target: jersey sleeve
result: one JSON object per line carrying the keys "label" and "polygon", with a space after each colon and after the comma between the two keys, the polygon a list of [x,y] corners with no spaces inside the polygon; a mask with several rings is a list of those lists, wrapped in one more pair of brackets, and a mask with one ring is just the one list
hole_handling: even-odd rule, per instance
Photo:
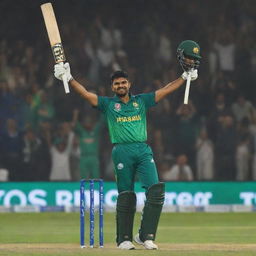
{"label": "jersey sleeve", "polygon": [[109,104],[109,99],[108,97],[98,96],[98,106],[97,104],[96,109],[100,110],[102,113],[105,113]]}
{"label": "jersey sleeve", "polygon": [[152,93],[147,93],[141,94],[139,95],[144,102],[146,109],[147,109],[156,105],[157,104],[155,100],[155,92],[150,92]]}

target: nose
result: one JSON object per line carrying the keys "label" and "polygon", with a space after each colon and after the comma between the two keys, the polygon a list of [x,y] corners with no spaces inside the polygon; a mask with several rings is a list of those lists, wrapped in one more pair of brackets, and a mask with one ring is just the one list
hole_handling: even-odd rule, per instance
{"label": "nose", "polygon": [[193,64],[194,62],[194,60],[192,59],[187,58],[186,61],[188,64]]}

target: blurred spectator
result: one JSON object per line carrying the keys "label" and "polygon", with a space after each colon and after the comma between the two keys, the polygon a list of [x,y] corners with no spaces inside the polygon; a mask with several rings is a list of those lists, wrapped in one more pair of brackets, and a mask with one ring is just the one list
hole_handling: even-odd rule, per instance
{"label": "blurred spectator", "polygon": [[197,151],[196,156],[196,167],[197,179],[200,180],[209,180],[213,179],[214,175],[214,165],[213,167],[214,161],[214,147],[212,142],[208,137],[207,129],[203,128],[200,131],[198,138],[197,136],[196,147]]}
{"label": "blurred spectator", "polygon": [[5,182],[9,180],[9,173],[7,169],[4,169],[0,168],[0,182]]}
{"label": "blurred spectator", "polygon": [[16,94],[10,90],[7,81],[0,81],[0,131],[4,131],[6,123],[8,119],[16,119],[18,115],[19,111],[18,107],[19,105],[19,100]]}
{"label": "blurred spectator", "polygon": [[171,41],[167,33],[167,31],[161,30],[159,34],[158,40],[156,48],[156,68],[162,72],[168,68],[169,68],[172,58],[172,48]]}
{"label": "blurred spectator", "polygon": [[0,144],[1,149],[0,151],[2,156],[3,166],[4,168],[8,170],[9,174],[9,180],[12,181],[18,181],[22,180],[23,175],[20,168],[21,164],[22,149],[23,145],[22,139],[22,135],[17,129],[17,122],[13,119],[8,119],[7,121],[7,125],[6,130],[3,134],[1,140],[1,146]]}
{"label": "blurred spectator", "polygon": [[15,66],[11,67],[11,71],[8,77],[8,81],[9,87],[11,91],[21,91],[27,89],[28,84],[25,76],[25,72],[23,71],[22,67],[17,65],[18,66]]}
{"label": "blurred spectator", "polygon": [[212,110],[209,114],[209,116],[207,120],[207,127],[210,139],[215,142],[217,138],[217,132],[219,128],[221,125],[222,116],[226,114],[230,114],[232,113],[230,109],[227,107],[225,99],[225,95],[222,93],[218,93],[216,96],[214,105]]}
{"label": "blurred spectator", "polygon": [[170,164],[170,162],[166,160],[163,161],[158,164],[158,171],[160,179],[161,180],[165,181],[165,179],[166,181],[165,176],[167,176],[167,173],[170,171],[172,164]]}
{"label": "blurred spectator", "polygon": [[109,77],[109,73],[111,73],[112,67],[113,61],[114,63],[116,53],[122,49],[122,35],[120,30],[115,26],[115,22],[113,18],[108,20],[106,24],[104,25],[100,17],[98,16],[95,21],[96,28],[98,29],[100,36],[99,34],[100,43],[97,50],[97,57],[99,61],[100,67],[100,72],[104,82]]}
{"label": "blurred spectator", "polygon": [[231,106],[232,104],[236,99],[237,98],[239,89],[237,84],[235,80],[233,79],[230,79],[226,80],[226,82],[225,91],[224,91],[227,104],[227,106]]}
{"label": "blurred spectator", "polygon": [[220,126],[217,133],[217,137],[215,147],[215,159],[216,179],[220,181],[234,180],[236,171],[235,160],[236,149],[237,143],[237,134],[235,126],[234,119],[231,115],[225,114],[220,117]]}
{"label": "blurred spectator", "polygon": [[253,116],[255,112],[255,109],[250,101],[246,100],[244,96],[240,94],[237,98],[236,103],[235,101],[232,105],[233,116],[234,115],[237,122],[241,122],[244,118],[246,118],[251,121]]}
{"label": "blurred spectator", "polygon": [[213,34],[214,32],[212,28],[209,28],[208,32],[209,44],[208,58],[209,72],[210,76],[211,74],[212,79],[215,79],[216,74],[218,70],[218,53],[215,48],[211,41],[213,40]]}
{"label": "blurred spectator", "polygon": [[209,82],[206,78],[205,80],[203,73],[202,75],[200,74],[198,79],[197,82],[196,86],[193,86],[190,93],[190,98],[194,100],[193,101],[197,110],[197,112],[200,117],[201,122],[203,118],[205,122],[209,117],[209,113],[210,114],[213,108],[214,98],[213,94],[211,92]]}
{"label": "blurred spectator", "polygon": [[47,141],[50,148],[51,157],[52,163],[50,176],[50,180],[53,181],[71,181],[70,161],[70,157],[74,133],[69,133],[68,137],[60,136],[54,137],[53,139],[51,133],[50,135],[50,130],[47,130]]}
{"label": "blurred spectator", "polygon": [[[8,61],[7,54],[7,52],[3,49],[1,49],[0,56],[0,80],[5,81],[7,81],[9,72],[10,72],[9,69],[7,61]],[[1,48],[6,48],[2,46],[4,45],[2,44],[6,44],[6,41],[0,41],[1,45]]]}
{"label": "blurred spectator", "polygon": [[36,170],[36,177],[33,177],[34,180],[41,181],[49,181],[50,174],[52,163],[49,145],[48,140],[48,134],[49,130],[51,127],[50,125],[42,127],[40,127],[38,132],[37,133],[36,132],[37,136],[41,142],[40,149],[40,157],[38,160],[38,164]]}
{"label": "blurred spectator", "polygon": [[196,110],[192,102],[190,101],[189,100],[189,104],[185,105],[183,104],[179,106],[176,113],[177,117],[176,125],[176,141],[175,148],[176,146],[176,151],[178,154],[185,153],[192,168],[194,169],[195,167],[195,152],[196,138],[198,133],[199,127],[199,121]]}
{"label": "blurred spectator", "polygon": [[35,133],[31,128],[27,128],[24,134],[23,139],[22,159],[21,166],[21,170],[22,174],[21,181],[30,181],[41,180],[40,174],[38,172],[39,168],[37,167],[40,165],[43,151],[41,145],[42,147],[42,143]]}
{"label": "blurred spectator", "polygon": [[47,124],[48,122],[48,124],[52,123],[55,115],[55,111],[54,107],[50,101],[49,101],[47,93],[42,91],[40,94],[40,100],[38,104],[35,108],[35,113],[36,127],[43,126]]}
{"label": "blurred spectator", "polygon": [[256,115],[254,115],[252,122],[249,126],[250,133],[252,134],[253,138],[253,149],[254,149],[252,153],[253,153],[252,156],[252,180],[256,180]]}
{"label": "blurred spectator", "polygon": [[[173,105],[168,98],[164,98],[157,108],[154,108],[149,112],[150,118],[148,119],[152,120],[156,120],[158,121],[153,123],[155,131],[156,130],[160,130],[164,139],[162,142],[164,147],[165,151],[172,153],[173,153],[174,140],[175,134],[174,135],[175,123],[175,110]],[[159,80],[157,79],[153,81],[153,90],[157,90],[163,86],[163,83]],[[148,91],[152,91],[151,87]],[[154,150],[155,153],[158,150]],[[161,153],[156,153],[159,154]]]}
{"label": "blurred spectator", "polygon": [[100,133],[102,129],[104,120],[102,115],[96,123],[94,120],[88,116],[84,117],[81,125],[78,121],[78,117],[79,111],[75,109],[73,116],[73,126],[76,133],[79,137],[80,147],[80,178],[88,179],[89,178],[97,178],[101,177],[100,171],[99,150],[99,145]]}
{"label": "blurred spectator", "polygon": [[170,170],[169,171],[165,171],[162,176],[165,181],[191,181],[194,179],[193,174],[191,168],[188,164],[188,159],[186,155],[182,154],[176,157],[176,164],[172,166]]}
{"label": "blurred spectator", "polygon": [[31,92],[25,91],[23,95],[23,99],[21,103],[20,110],[20,124],[21,130],[24,130],[29,127],[35,129],[35,111],[33,107],[32,100],[33,100]]}
{"label": "blurred spectator", "polygon": [[224,30],[223,28],[223,31],[219,31],[218,36],[220,37],[214,43],[214,49],[216,50],[218,59],[219,69],[220,71],[224,72],[226,76],[232,78],[233,73],[235,69],[235,63],[236,45],[233,38],[232,37],[232,33],[228,29]]}
{"label": "blurred spectator", "polygon": [[71,175],[72,181],[79,181],[80,179],[80,169],[79,165],[80,161],[80,153],[81,155],[80,149],[79,140],[78,136],[74,136],[71,152],[70,157],[70,165]]}
{"label": "blurred spectator", "polygon": [[249,121],[246,117],[239,123],[238,128],[238,140],[237,138],[238,143],[236,151],[236,165],[237,171],[236,180],[241,181],[249,180],[250,176],[250,170],[252,153],[254,152],[254,143],[253,139],[254,139],[249,129]]}
{"label": "blurred spectator", "polygon": [[41,102],[41,96],[42,90],[40,89],[40,85],[36,82],[35,82],[31,84],[31,88],[30,88],[32,96],[32,106],[33,108],[37,108],[38,106]]}
{"label": "blurred spectator", "polygon": [[163,142],[164,140],[162,131],[160,129],[156,129],[153,133],[153,144],[152,146],[154,150],[155,154],[154,153],[155,162],[158,163],[162,162],[162,161],[164,157],[165,150]]}

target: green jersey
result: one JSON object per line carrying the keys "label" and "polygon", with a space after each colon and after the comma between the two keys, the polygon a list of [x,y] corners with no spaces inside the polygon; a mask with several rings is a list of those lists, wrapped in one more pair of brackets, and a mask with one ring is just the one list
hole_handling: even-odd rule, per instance
{"label": "green jersey", "polygon": [[148,93],[136,95],[130,95],[130,99],[128,103],[123,103],[118,96],[110,97],[106,97],[98,96],[98,104],[97,108],[104,114],[107,121],[109,130],[110,138],[112,143],[121,143],[142,142],[146,142],[147,138],[146,115],[147,109],[155,105],[156,105],[155,98],[155,93]]}
{"label": "green jersey", "polygon": [[100,132],[102,127],[103,120],[101,117],[93,129],[88,131],[78,122],[76,123],[75,130],[76,134],[80,135],[79,136],[80,146],[81,152],[81,156],[96,155],[98,155],[98,152]]}

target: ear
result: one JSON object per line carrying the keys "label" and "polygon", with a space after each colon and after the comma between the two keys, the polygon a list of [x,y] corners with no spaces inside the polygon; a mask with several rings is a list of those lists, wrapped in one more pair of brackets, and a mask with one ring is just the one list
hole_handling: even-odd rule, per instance
{"label": "ear", "polygon": [[111,90],[114,92],[113,82],[111,85]]}

